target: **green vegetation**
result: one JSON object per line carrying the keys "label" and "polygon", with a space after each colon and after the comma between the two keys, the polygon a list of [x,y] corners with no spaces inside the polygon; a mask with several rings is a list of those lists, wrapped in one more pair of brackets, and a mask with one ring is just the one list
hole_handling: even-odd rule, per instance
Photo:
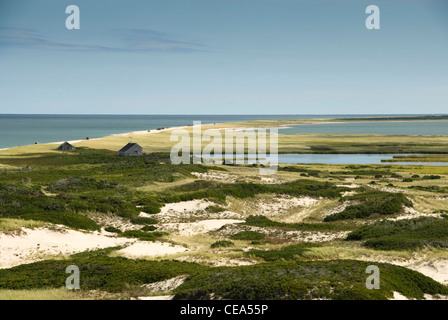
{"label": "green vegetation", "polygon": [[65,270],[69,265],[75,265],[79,267],[81,275],[80,281],[80,285],[83,290],[88,290],[99,289],[114,292],[119,292],[130,286],[135,286],[164,280],[184,274],[193,274],[208,268],[194,263],[174,261],[155,261],[135,260],[118,257],[110,257],[106,255],[115,249],[107,249],[97,251],[78,254],[66,260],[48,260],[25,265],[21,265],[10,269],[0,269],[0,289],[28,289],[59,288],[64,285],[67,277]]}
{"label": "green vegetation", "polygon": [[364,241],[363,246],[378,250],[413,250],[430,246],[433,247],[444,248],[448,247],[448,219],[422,217],[417,219],[405,219],[397,221],[379,221],[372,225],[362,227],[352,232],[347,236],[346,240],[351,241]]}
{"label": "green vegetation", "polygon": [[310,243],[304,243],[302,244],[298,244],[286,246],[280,249],[276,250],[265,250],[253,249],[245,253],[246,256],[253,257],[261,258],[267,261],[294,260],[297,257],[302,256],[303,253],[309,250],[314,247],[319,247],[322,245]]}
{"label": "green vegetation", "polygon": [[332,221],[357,218],[363,218],[374,217],[380,215],[390,215],[398,213],[403,210],[403,205],[411,207],[413,203],[405,197],[402,193],[392,193],[380,191],[372,191],[348,197],[344,197],[342,201],[352,201],[359,202],[359,204],[353,204],[348,206],[341,212],[330,215],[325,218],[324,221]]}
{"label": "green vegetation", "polygon": [[220,240],[222,241],[217,241],[212,244],[211,247],[212,248],[229,247],[235,246],[234,245],[234,243],[230,241],[224,240]]}
{"label": "green vegetation", "polygon": [[400,155],[398,156],[393,156],[393,159],[383,159],[382,162],[388,162],[392,163],[397,162],[448,162],[448,156],[446,155]]}
{"label": "green vegetation", "polygon": [[157,229],[157,227],[152,225],[147,225],[143,226],[140,230],[145,231],[153,231]]}
{"label": "green vegetation", "polygon": [[172,194],[160,197],[160,201],[169,202],[175,202],[199,199],[208,199],[220,202],[224,202],[227,196],[232,196],[236,198],[248,198],[253,197],[258,194],[268,193],[279,194],[285,194],[293,196],[303,196],[318,197],[335,198],[340,197],[340,192],[349,190],[347,188],[337,187],[331,183],[300,179],[295,181],[278,184],[260,184],[240,182],[230,184],[213,181],[198,180],[191,183],[169,189]]}
{"label": "green vegetation", "polygon": [[105,228],[105,231],[115,233],[122,233],[122,231],[121,230],[117,228],[112,226],[109,226]]}
{"label": "green vegetation", "polygon": [[276,228],[287,231],[342,231],[353,230],[354,225],[347,223],[331,222],[333,223],[286,223],[269,220],[266,216],[258,215],[256,216],[249,216],[246,220],[245,224],[252,226],[274,228]]}
{"label": "green vegetation", "polygon": [[210,213],[218,213],[226,211],[226,209],[220,206],[214,205],[212,205],[207,207],[206,211]]}
{"label": "green vegetation", "polygon": [[438,193],[448,193],[448,187],[438,186],[411,186],[408,188],[423,191]]}
{"label": "green vegetation", "polygon": [[131,217],[131,219],[130,219],[133,224],[146,225],[156,224],[159,222],[155,219],[146,217]]}
{"label": "green vegetation", "polygon": [[70,206],[61,198],[47,196],[36,187],[28,187],[0,184],[0,217],[5,218],[10,218],[43,221],[58,224],[63,224],[78,229],[96,230],[100,228],[94,221],[82,215],[77,214],[70,210]]}
{"label": "green vegetation", "polygon": [[168,234],[164,232],[147,232],[140,230],[126,230],[128,231],[124,231],[121,235],[125,237],[134,238],[136,238],[143,241],[154,241]]}
{"label": "green vegetation", "polygon": [[304,299],[326,299],[343,300],[384,299],[391,298],[395,291],[399,292],[409,298],[416,298],[423,299],[425,293],[432,294],[448,294],[448,288],[417,272],[398,266],[380,263],[375,264],[380,268],[381,280],[380,290],[368,290],[365,285],[366,277],[366,269],[370,262],[347,260],[335,260],[333,261],[317,261],[279,262],[237,267],[223,267],[210,269],[190,276],[186,282],[173,291],[176,293],[175,299],[210,299],[213,293],[215,299],[259,300],[272,299],[287,299],[291,300]]}
{"label": "green vegetation", "polygon": [[[191,177],[191,172],[204,172],[210,168],[217,170],[223,169],[198,165],[171,165],[168,154],[154,154],[142,157],[119,157],[109,152],[98,150],[79,148],[76,152],[66,153],[56,153],[28,154],[16,157],[0,158],[0,164],[19,166],[24,166],[20,169],[5,169],[0,177],[0,218],[30,219],[65,225],[77,229],[98,230],[99,226],[92,220],[86,217],[86,213],[100,213],[113,214],[129,218],[138,216],[141,210],[148,213],[158,213],[163,203],[157,200],[158,195],[137,191],[136,187],[142,186],[156,182],[170,182],[187,177]],[[142,219],[133,218],[136,223],[143,223]],[[158,223],[154,220],[146,220],[145,223]]]}
{"label": "green vegetation", "polygon": [[254,231],[242,231],[240,232],[235,234],[230,237],[233,240],[263,240],[265,237],[265,235],[261,233]]}
{"label": "green vegetation", "polygon": [[303,176],[307,176],[318,177],[322,175],[322,172],[318,170],[307,169],[296,166],[286,166],[284,167],[279,167],[278,169],[279,171],[294,172],[302,173],[306,174]]}

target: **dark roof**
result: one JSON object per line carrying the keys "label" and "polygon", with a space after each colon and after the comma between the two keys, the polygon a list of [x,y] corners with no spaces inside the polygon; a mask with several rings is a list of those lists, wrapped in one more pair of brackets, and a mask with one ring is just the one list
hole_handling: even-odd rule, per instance
{"label": "dark roof", "polygon": [[62,143],[58,148],[58,149],[63,148],[75,148],[75,147],[71,145],[71,144],[66,141],[67,142]]}
{"label": "dark roof", "polygon": [[120,148],[119,152],[125,152],[129,150],[131,148],[135,146],[137,146],[141,148],[141,146],[140,146],[136,143],[129,143],[121,149]]}

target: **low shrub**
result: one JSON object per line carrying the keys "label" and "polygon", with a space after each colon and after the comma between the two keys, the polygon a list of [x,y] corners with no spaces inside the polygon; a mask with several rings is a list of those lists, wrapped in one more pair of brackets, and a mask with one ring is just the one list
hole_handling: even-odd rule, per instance
{"label": "low shrub", "polygon": [[157,224],[158,222],[159,221],[153,218],[145,217],[131,217],[130,221],[134,224],[144,225],[148,225]]}
{"label": "low shrub", "polygon": [[402,193],[392,193],[380,191],[372,191],[344,198],[343,201],[351,201],[358,202],[358,204],[349,205],[341,212],[327,216],[324,220],[325,222],[348,219],[359,218],[366,218],[378,215],[390,215],[398,213],[402,211],[404,206],[412,207],[412,202],[405,197]]}
{"label": "low shrub", "polygon": [[230,241],[222,240],[223,241],[218,241],[213,243],[211,246],[211,248],[227,247],[231,247],[234,246],[234,243]]}
{"label": "low shrub", "polygon": [[230,237],[233,240],[261,240],[265,238],[265,235],[261,233],[254,231],[242,231],[240,232],[235,234]]}
{"label": "low shrub", "polygon": [[436,218],[423,217],[416,219],[405,219],[397,221],[391,221],[385,220],[377,222],[372,225],[362,227],[348,234],[346,241],[364,241],[363,246],[379,250],[413,250],[429,246],[443,248],[448,248],[448,220]]}
{"label": "low shrub", "polygon": [[264,259],[266,261],[274,261],[287,260],[291,260],[299,256],[302,256],[304,252],[308,251],[312,248],[322,246],[318,244],[306,243],[300,244],[290,245],[277,250],[265,250],[253,249],[245,253],[246,256],[251,256]]}
{"label": "low shrub", "polygon": [[117,228],[112,226],[109,226],[105,228],[105,231],[115,233],[122,233],[122,231],[121,230]]}

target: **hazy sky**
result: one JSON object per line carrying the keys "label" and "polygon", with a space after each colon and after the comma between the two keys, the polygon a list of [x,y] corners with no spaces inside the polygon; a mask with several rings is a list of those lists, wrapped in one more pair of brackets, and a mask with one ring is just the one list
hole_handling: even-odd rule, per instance
{"label": "hazy sky", "polygon": [[[301,114],[448,113],[448,1],[442,0],[159,0],[84,0],[0,0],[0,113],[198,114]],[[366,7],[371,4],[378,5],[381,11],[381,30],[366,30]],[[72,4],[80,6],[81,30],[67,30],[65,8]]]}

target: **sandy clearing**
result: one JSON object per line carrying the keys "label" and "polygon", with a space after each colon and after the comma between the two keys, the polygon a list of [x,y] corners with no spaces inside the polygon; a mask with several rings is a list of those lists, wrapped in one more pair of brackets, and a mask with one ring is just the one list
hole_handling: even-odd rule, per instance
{"label": "sandy clearing", "polygon": [[154,283],[146,284],[142,286],[152,292],[161,293],[163,293],[171,291],[183,284],[188,276],[186,275],[181,275],[176,277]]}
{"label": "sandy clearing", "polygon": [[413,208],[407,207],[405,207],[405,214],[399,216],[394,218],[389,218],[385,220],[396,221],[410,219],[420,218],[421,217],[425,217],[438,218],[443,219],[440,215],[436,214],[431,214],[419,212]]}
{"label": "sandy clearing", "polygon": [[63,228],[55,229],[44,228],[32,229],[23,228],[21,233],[15,235],[0,233],[0,268],[10,268],[17,265],[39,261],[61,255],[65,256],[80,252],[128,244],[136,240],[121,238],[109,237],[98,232],[88,233]]}
{"label": "sandy clearing", "polygon": [[[258,198],[246,200],[251,204],[248,211],[242,207],[240,211],[244,214],[248,214],[255,211],[257,215],[263,215],[269,217],[276,217],[291,214],[291,210],[299,210],[301,211],[306,208],[310,208],[320,200],[309,197],[276,196],[267,199],[263,198]],[[296,212],[295,216],[296,220],[298,219],[297,214],[302,217],[304,214],[304,212]]]}
{"label": "sandy clearing", "polygon": [[353,183],[351,184],[347,184],[349,185],[343,184],[339,184],[335,186],[338,187],[344,187],[353,189],[355,188],[359,188],[362,186],[358,184],[353,184]]}
{"label": "sandy clearing", "polygon": [[187,248],[180,246],[162,242],[158,242],[136,241],[136,242],[125,248],[118,250],[115,254],[129,258],[159,257],[162,256],[184,252],[188,250]]}
{"label": "sandy clearing", "polygon": [[175,203],[170,203],[161,208],[161,212],[158,214],[166,214],[174,212],[191,212],[205,210],[208,206],[215,205],[213,202],[204,200],[192,200],[190,201],[186,201]]}
{"label": "sandy clearing", "polygon": [[192,236],[198,234],[202,234],[219,229],[225,225],[230,224],[242,223],[246,221],[242,220],[223,219],[213,219],[209,220],[204,220],[196,222],[188,223],[167,223],[162,225],[159,229],[161,231],[167,231],[172,233],[176,233],[182,236]]}
{"label": "sandy clearing", "polygon": [[408,298],[398,292],[393,292],[393,298],[391,299],[388,300],[409,300]]}
{"label": "sandy clearing", "polygon": [[158,300],[156,301],[165,300],[171,300],[175,297],[171,295],[165,295],[163,296],[153,296],[143,297],[139,297],[135,300]]}
{"label": "sandy clearing", "polygon": [[214,172],[198,173],[200,172],[192,172],[191,174],[195,176],[199,179],[205,180],[222,181],[228,181],[235,182],[237,178],[236,176],[224,173]]}

